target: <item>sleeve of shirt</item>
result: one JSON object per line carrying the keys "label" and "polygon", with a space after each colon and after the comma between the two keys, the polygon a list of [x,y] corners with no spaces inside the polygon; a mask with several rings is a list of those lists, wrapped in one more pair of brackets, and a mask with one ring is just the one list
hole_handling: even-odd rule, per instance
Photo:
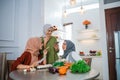
{"label": "sleeve of shirt", "polygon": [[79,54],[78,54],[75,52],[71,52],[71,54],[73,58],[75,61],[82,60],[82,59]]}
{"label": "sleeve of shirt", "polygon": [[14,60],[16,61],[12,64],[11,69],[11,71],[16,70],[18,65],[21,64],[29,65],[30,63],[30,56],[31,58],[30,53],[26,52],[24,52],[21,56],[16,59],[18,60]]}

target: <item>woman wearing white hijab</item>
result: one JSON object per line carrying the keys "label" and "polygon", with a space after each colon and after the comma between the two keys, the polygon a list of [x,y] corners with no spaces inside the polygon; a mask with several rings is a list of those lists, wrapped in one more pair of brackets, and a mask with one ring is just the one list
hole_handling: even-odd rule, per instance
{"label": "woman wearing white hijab", "polygon": [[54,46],[57,41],[56,37],[52,36],[52,32],[54,31],[53,28],[54,27],[50,24],[45,24],[43,27],[43,34],[42,38],[43,42],[43,50],[47,48],[48,50],[48,52],[46,58],[46,62],[47,64],[51,64],[55,62],[58,58],[58,54],[57,54],[59,50],[59,49],[54,48]]}

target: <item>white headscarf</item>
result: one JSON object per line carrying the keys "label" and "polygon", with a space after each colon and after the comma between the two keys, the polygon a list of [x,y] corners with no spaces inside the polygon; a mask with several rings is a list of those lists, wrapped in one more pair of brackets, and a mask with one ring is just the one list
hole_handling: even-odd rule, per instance
{"label": "white headscarf", "polygon": [[43,27],[43,36],[47,35],[46,34],[46,31],[51,27],[53,26],[50,24],[45,24]]}

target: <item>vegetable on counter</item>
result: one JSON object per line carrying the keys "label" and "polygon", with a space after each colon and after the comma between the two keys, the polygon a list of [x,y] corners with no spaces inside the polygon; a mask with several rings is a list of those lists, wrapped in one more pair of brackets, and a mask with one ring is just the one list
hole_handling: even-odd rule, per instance
{"label": "vegetable on counter", "polygon": [[84,60],[80,60],[77,62],[73,63],[71,67],[70,68],[71,72],[74,73],[84,73],[90,71],[91,68],[90,67],[88,64],[86,64]]}
{"label": "vegetable on counter", "polygon": [[58,72],[58,69],[54,67],[49,67],[48,70],[49,68],[49,72],[54,74]]}
{"label": "vegetable on counter", "polygon": [[48,68],[49,72],[55,74],[55,73],[59,73],[61,75],[65,75],[67,71],[67,69],[69,69],[72,64],[73,63],[67,62],[60,61],[53,63],[53,66]]}
{"label": "vegetable on counter", "polygon": [[64,62],[56,62],[54,63],[53,64],[54,67],[59,67],[64,65]]}
{"label": "vegetable on counter", "polygon": [[61,66],[63,67],[59,67],[58,71],[60,75],[65,75],[67,72],[68,67],[66,66]]}

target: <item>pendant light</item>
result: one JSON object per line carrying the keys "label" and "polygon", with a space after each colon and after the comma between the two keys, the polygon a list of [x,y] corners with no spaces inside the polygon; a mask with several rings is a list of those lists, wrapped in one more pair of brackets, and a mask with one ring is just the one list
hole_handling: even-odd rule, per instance
{"label": "pendant light", "polygon": [[80,14],[84,14],[85,10],[84,12],[84,9],[82,5],[80,8]]}
{"label": "pendant light", "polygon": [[85,11],[83,7],[82,0],[81,1],[80,12],[80,14],[84,14]]}
{"label": "pendant light", "polygon": [[76,4],[76,0],[70,0],[70,5],[74,6]]}
{"label": "pendant light", "polygon": [[64,0],[65,4],[65,8],[63,13],[63,17],[65,17],[66,19],[67,15],[66,6],[66,1]]}
{"label": "pendant light", "polygon": [[67,15],[66,9],[63,14],[63,15],[66,19]]}

